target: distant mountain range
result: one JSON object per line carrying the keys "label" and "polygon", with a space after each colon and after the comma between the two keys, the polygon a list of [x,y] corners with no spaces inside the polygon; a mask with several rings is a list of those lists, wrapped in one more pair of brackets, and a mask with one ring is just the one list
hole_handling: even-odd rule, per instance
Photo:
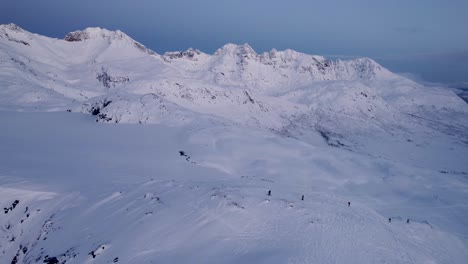
{"label": "distant mountain range", "polygon": [[[279,51],[273,50],[258,55],[248,44],[239,45],[228,44],[220,48],[212,55],[193,49],[159,55],[120,31],[111,31],[100,28],[92,28],[68,33],[63,40],[51,38],[31,33],[13,24],[0,25],[0,86],[0,109],[16,110],[78,111],[96,115],[98,122],[152,123],[183,124],[199,118],[206,118],[218,122],[228,122],[268,129],[287,136],[305,138],[312,133],[318,133],[335,145],[347,145],[340,139],[345,135],[368,133],[378,131],[393,134],[397,131],[413,131],[415,125],[430,126],[442,131],[453,130],[466,132],[468,105],[450,90],[434,87],[427,87],[391,72],[369,58],[349,60],[330,60],[320,56],[304,54],[291,50]],[[466,133],[461,133],[463,138],[467,138]],[[445,125],[434,125],[435,121]]]}

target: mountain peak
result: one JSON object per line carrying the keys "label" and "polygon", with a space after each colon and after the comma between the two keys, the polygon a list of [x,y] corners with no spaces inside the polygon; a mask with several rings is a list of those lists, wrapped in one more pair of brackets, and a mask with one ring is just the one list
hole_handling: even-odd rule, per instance
{"label": "mountain peak", "polygon": [[4,24],[0,25],[0,38],[4,38],[8,40],[9,41],[21,44],[26,46],[30,46],[30,43],[29,43],[31,39],[32,33],[28,32],[15,24],[11,23],[9,24]]}
{"label": "mountain peak", "polygon": [[257,54],[253,48],[247,43],[243,43],[245,44],[240,45],[240,49],[245,52],[255,54]]}
{"label": "mountain peak", "polygon": [[226,44],[215,52],[214,55],[228,54],[232,56],[253,57],[257,57],[258,55],[250,45],[246,43],[241,45],[234,44],[230,43]]}
{"label": "mountain peak", "polygon": [[85,41],[91,39],[104,39],[109,40],[128,39],[132,39],[127,35],[119,30],[112,31],[104,28],[96,27],[89,27],[83,30],[74,31],[67,34],[66,35],[64,39],[67,41],[71,42],[78,41]]}
{"label": "mountain peak", "polygon": [[22,32],[26,31],[17,25],[13,23],[8,23],[10,24],[2,24],[0,25],[0,29],[16,32]]}
{"label": "mountain peak", "polygon": [[157,54],[140,43],[134,40],[122,31],[118,30],[113,31],[98,27],[89,27],[83,30],[74,31],[69,33],[65,36],[64,40],[70,42],[77,42],[91,40],[105,40],[109,41],[118,40],[124,40],[143,52],[152,55]]}

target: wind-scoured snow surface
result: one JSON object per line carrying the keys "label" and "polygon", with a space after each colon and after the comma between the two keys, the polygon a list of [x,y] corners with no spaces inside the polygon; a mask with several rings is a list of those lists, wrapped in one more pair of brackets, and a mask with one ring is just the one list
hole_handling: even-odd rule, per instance
{"label": "wind-scoured snow surface", "polygon": [[370,59],[334,61],[289,50],[258,54],[248,45],[227,44],[211,55],[192,49],[158,55],[122,32],[95,28],[72,32],[62,40],[37,35],[10,24],[0,26],[0,204],[0,263],[467,263],[468,256],[468,104],[449,89],[426,87],[390,72]]}

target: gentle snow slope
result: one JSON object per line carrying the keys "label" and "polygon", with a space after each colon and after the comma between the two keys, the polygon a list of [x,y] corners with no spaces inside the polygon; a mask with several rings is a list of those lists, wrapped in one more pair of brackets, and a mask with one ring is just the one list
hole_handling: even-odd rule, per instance
{"label": "gentle snow slope", "polygon": [[[438,174],[412,167],[407,167],[331,148],[326,145],[312,146],[259,131],[247,131],[225,126],[210,127],[202,120],[184,127],[105,125],[96,124],[89,116],[64,113],[0,113],[1,122],[9,129],[1,130],[0,143],[4,148],[0,173],[2,206],[7,207],[18,201],[12,210],[2,216],[1,259],[9,261],[15,259],[20,263],[58,261],[70,263],[277,263],[464,263],[468,257],[465,244],[457,237],[443,231],[447,227],[459,232],[467,231],[462,217],[467,217],[466,180],[459,176],[446,174],[444,180]],[[451,188],[449,194],[444,187],[429,186],[438,181]],[[178,155],[183,149],[188,157]]]}

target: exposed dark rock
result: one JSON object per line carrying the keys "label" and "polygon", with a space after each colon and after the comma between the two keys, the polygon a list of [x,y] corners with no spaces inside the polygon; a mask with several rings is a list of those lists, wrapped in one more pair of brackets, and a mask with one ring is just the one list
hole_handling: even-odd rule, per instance
{"label": "exposed dark rock", "polygon": [[10,207],[5,207],[4,209],[4,213],[6,214],[11,211],[13,211],[19,203],[19,200],[15,200]]}
{"label": "exposed dark rock", "polygon": [[103,85],[103,86],[107,88],[114,87],[118,84],[124,84],[130,81],[129,77],[123,76],[113,76],[109,75],[108,70],[102,66],[101,71],[102,72],[98,72],[96,77],[100,83],[101,82]]}
{"label": "exposed dark rock", "polygon": [[78,31],[74,32],[71,32],[66,35],[64,39],[65,40],[71,42],[83,41],[90,38],[88,33],[83,31]]}
{"label": "exposed dark rock", "polygon": [[190,48],[186,51],[172,52],[166,52],[162,57],[166,62],[170,62],[172,60],[177,59],[186,58],[190,60],[197,60],[196,56],[201,54],[201,52],[200,51],[195,49]]}
{"label": "exposed dark rock", "polygon": [[47,264],[58,264],[59,262],[59,260],[55,257],[50,257],[46,256],[43,262]]}

